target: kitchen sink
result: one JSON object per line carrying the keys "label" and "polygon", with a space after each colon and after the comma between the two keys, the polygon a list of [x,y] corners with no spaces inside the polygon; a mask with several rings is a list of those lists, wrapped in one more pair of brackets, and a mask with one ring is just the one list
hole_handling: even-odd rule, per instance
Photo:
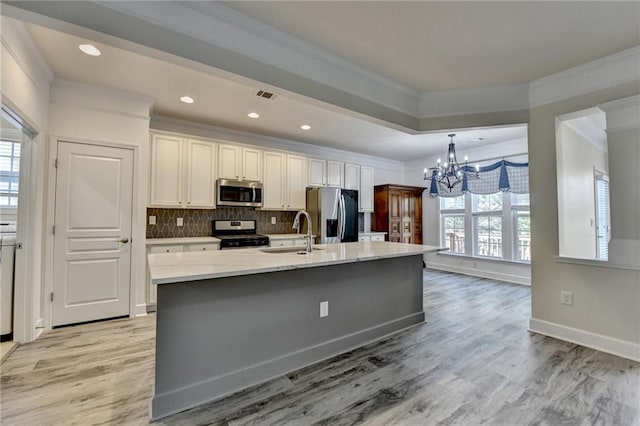
{"label": "kitchen sink", "polygon": [[[260,249],[260,251],[267,253],[293,253],[306,254],[305,247],[269,247]],[[319,250],[324,250],[324,248],[314,247],[313,248],[314,251]]]}

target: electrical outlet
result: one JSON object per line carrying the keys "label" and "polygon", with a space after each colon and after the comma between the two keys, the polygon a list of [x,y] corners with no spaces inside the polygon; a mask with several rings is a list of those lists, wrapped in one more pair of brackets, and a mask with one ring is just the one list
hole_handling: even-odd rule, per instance
{"label": "electrical outlet", "polygon": [[565,291],[561,291],[561,303],[567,305],[573,305],[573,293],[571,292]]}
{"label": "electrical outlet", "polygon": [[177,218],[177,225],[178,227],[182,227],[184,225],[183,218]]}
{"label": "electrical outlet", "polygon": [[156,225],[157,221],[156,223],[156,216],[154,215],[150,216],[149,215],[148,221],[149,225]]}
{"label": "electrical outlet", "polygon": [[274,225],[276,224],[276,217],[271,217],[271,224]]}
{"label": "electrical outlet", "polygon": [[324,301],[320,302],[320,316],[321,318],[326,317],[329,315],[329,308],[328,301]]}

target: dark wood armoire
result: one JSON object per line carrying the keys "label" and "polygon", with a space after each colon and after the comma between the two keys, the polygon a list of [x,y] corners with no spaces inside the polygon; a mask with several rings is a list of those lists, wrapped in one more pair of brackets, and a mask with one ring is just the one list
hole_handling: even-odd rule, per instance
{"label": "dark wood armoire", "polygon": [[372,217],[372,231],[387,232],[387,241],[417,244],[422,244],[423,239],[422,232],[422,193],[425,188],[412,186],[386,184],[374,186],[374,213]]}

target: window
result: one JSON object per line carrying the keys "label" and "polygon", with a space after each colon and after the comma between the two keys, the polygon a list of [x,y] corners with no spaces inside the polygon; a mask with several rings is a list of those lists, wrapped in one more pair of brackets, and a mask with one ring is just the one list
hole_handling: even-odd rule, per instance
{"label": "window", "polygon": [[609,194],[609,181],[608,176],[596,171],[595,182],[596,195],[595,199],[596,205],[596,221],[597,225],[596,232],[596,252],[598,259],[604,260],[608,260],[608,247],[610,240],[610,217]]}
{"label": "window", "polygon": [[441,239],[442,245],[448,247],[451,253],[465,254],[465,196],[458,197],[440,197],[441,222],[440,226],[441,232]]}
{"label": "window", "polygon": [[2,140],[0,142],[0,208],[17,208],[18,204],[19,182],[20,143]]}
{"label": "window", "polygon": [[502,217],[503,193],[499,192],[494,194],[482,195],[472,194],[474,223],[474,254],[478,256],[502,258],[503,254],[502,227]]}
{"label": "window", "polygon": [[530,262],[531,258],[531,237],[529,203],[529,194],[515,194],[508,192],[499,192],[492,194],[483,195],[475,194],[468,194],[458,197],[439,197],[440,223],[440,245],[448,247],[450,253],[472,256],[515,261]]}

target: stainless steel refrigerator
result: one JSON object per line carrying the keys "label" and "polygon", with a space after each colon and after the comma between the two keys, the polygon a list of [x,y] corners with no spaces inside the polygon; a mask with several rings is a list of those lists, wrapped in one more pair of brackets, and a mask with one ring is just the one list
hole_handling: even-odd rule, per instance
{"label": "stainless steel refrigerator", "polygon": [[344,242],[357,242],[359,226],[358,219],[358,191],[335,188],[306,188],[306,210],[311,216],[312,230],[318,244],[326,244]]}

